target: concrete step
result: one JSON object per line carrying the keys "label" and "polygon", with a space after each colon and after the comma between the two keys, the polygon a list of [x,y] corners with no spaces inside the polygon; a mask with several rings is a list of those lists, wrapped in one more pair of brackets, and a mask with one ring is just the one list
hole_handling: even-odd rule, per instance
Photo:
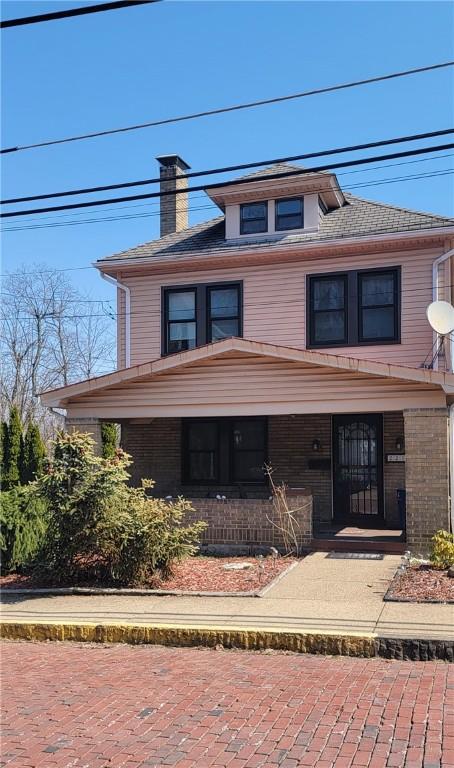
{"label": "concrete step", "polygon": [[402,541],[378,541],[356,538],[351,538],[344,537],[328,539],[326,538],[312,539],[311,548],[316,551],[361,552],[372,552],[390,554],[403,554],[406,550],[406,543]]}

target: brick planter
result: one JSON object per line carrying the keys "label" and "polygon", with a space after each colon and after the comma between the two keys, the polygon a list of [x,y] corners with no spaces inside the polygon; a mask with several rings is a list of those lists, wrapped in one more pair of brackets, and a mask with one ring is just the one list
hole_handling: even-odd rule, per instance
{"label": "brick planter", "polygon": [[[185,515],[187,521],[203,520],[209,524],[202,538],[202,551],[223,554],[243,554],[268,553],[271,545],[282,552],[284,548],[282,534],[270,521],[277,522],[271,499],[221,499],[191,499],[195,513]],[[289,507],[294,510],[295,525],[299,551],[309,548],[312,537],[312,497],[310,492],[300,489],[296,491],[288,490]]]}

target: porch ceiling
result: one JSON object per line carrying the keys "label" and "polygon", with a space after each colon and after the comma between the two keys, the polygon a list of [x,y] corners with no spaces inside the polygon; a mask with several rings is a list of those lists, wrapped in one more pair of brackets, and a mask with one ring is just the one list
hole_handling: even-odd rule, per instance
{"label": "porch ceiling", "polygon": [[405,407],[441,407],[446,405],[446,392],[454,392],[454,374],[405,367],[306,350],[301,350],[237,338],[229,338],[206,346],[124,369],[99,377],[43,393],[41,399],[44,405],[69,409],[73,415],[110,417],[207,415],[267,413],[340,412],[374,410],[399,410]]}

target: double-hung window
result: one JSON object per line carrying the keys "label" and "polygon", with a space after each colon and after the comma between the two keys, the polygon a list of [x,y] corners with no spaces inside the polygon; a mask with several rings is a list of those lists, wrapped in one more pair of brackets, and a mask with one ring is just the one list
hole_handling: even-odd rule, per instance
{"label": "double-hung window", "polygon": [[304,217],[303,198],[291,198],[289,199],[278,199],[275,203],[275,231],[281,231],[304,228]]}
{"label": "double-hung window", "polygon": [[307,347],[323,347],[400,342],[400,267],[393,268],[352,271],[340,273],[307,276]]}
{"label": "double-hung window", "polygon": [[254,234],[267,232],[268,228],[268,204],[266,200],[265,202],[247,203],[240,205],[240,234]]}
{"label": "double-hung window", "polygon": [[162,299],[162,354],[165,355],[183,351],[228,337],[237,337],[242,335],[242,282],[235,283],[203,284],[163,288]]}
{"label": "double-hung window", "polygon": [[183,479],[185,483],[207,484],[264,483],[267,454],[267,421],[265,417],[251,417],[239,418],[222,417],[205,419],[183,419]]}
{"label": "double-hung window", "polygon": [[188,350],[193,348],[197,345],[196,336],[196,311],[197,305],[195,289],[176,289],[166,293],[166,305],[167,327],[166,343],[167,353],[173,353]]}

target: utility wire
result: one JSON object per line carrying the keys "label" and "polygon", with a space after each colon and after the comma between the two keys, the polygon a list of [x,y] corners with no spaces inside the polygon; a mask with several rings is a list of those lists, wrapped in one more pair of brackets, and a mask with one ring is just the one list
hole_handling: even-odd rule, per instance
{"label": "utility wire", "polygon": [[331,171],[335,169],[354,166],[387,160],[396,159],[430,153],[454,148],[454,143],[450,143],[384,155],[363,158],[351,161],[345,161],[328,165],[324,165],[308,168],[300,168],[290,171],[269,174],[265,177],[247,177],[224,182],[220,182],[207,185],[202,185],[130,196],[126,196],[60,206],[54,206],[43,208],[28,209],[20,211],[8,212],[0,214],[0,218],[8,218],[27,215],[45,213],[63,210],[70,210],[122,202],[165,197],[194,192],[225,188],[266,181],[293,177],[326,171]]}
{"label": "utility wire", "polygon": [[326,93],[338,91],[377,82],[385,81],[430,71],[438,70],[454,66],[454,60],[441,63],[400,71],[365,79],[319,88],[304,91],[288,95],[253,101],[205,111],[128,126],[40,142],[10,147],[1,150],[1,153],[11,153],[36,148],[66,143],[126,132],[163,125],[197,119],[208,116],[253,108],[270,104],[283,102]]}
{"label": "utility wire", "polygon": [[[161,308],[155,309],[133,310],[128,313],[124,311],[117,312],[111,307],[107,307],[100,313],[83,313],[67,314],[63,312],[55,311],[50,311],[39,315],[41,319],[55,318],[70,319],[84,319],[100,317],[109,317],[114,320],[126,317],[141,317],[162,316],[162,312]],[[303,293],[298,298],[279,300],[257,301],[246,302],[249,308],[291,305],[304,305],[305,301]],[[413,288],[401,289],[399,292],[393,291],[401,296],[418,293],[430,294],[432,290],[425,287],[421,288]],[[35,313],[30,309],[25,315],[19,315],[14,319],[21,320],[36,319]],[[368,292],[367,296],[383,296],[384,291],[376,291],[374,292]],[[217,309],[229,309],[230,305],[219,305]],[[351,295],[356,299],[359,295],[358,290]],[[454,287],[450,284],[447,284],[442,287],[446,289]],[[103,300],[95,303],[109,303],[110,300]],[[196,317],[200,315],[200,310],[196,310]],[[178,287],[185,287],[183,283]],[[418,295],[416,299],[421,299]],[[73,303],[78,303],[76,299]],[[383,270],[386,271],[386,265]]]}
{"label": "utility wire", "polygon": [[[454,133],[454,128],[441,130],[392,138],[385,140],[335,148],[322,151],[264,160],[253,162],[186,173],[183,175],[186,179],[216,174],[225,173],[294,161],[302,160],[348,152],[374,148],[389,145],[438,137]],[[0,201],[2,205],[12,204],[73,195],[78,195],[117,189],[160,183],[161,177],[152,178],[100,186],[47,193],[38,195],[10,198]]]}
{"label": "utility wire", "polygon": [[[62,221],[64,222],[55,221],[45,224],[28,224],[27,226],[7,227],[1,228],[1,232],[23,231],[37,229],[71,226],[92,223],[108,222],[152,217],[161,215],[159,211],[151,211],[142,213],[130,214],[126,214],[118,216],[106,216],[95,218],[89,218],[81,220]],[[345,187],[346,191],[357,188],[364,188],[378,186],[412,180],[418,180],[454,174],[454,169],[441,169],[436,171],[419,174],[410,174],[399,177],[394,177],[376,180],[368,182],[362,182]],[[178,213],[184,213],[201,210],[216,210],[217,206],[213,204],[176,209]],[[320,193],[328,190],[328,187],[315,190]],[[35,221],[38,217],[32,217],[29,221]]]}
{"label": "utility wire", "polygon": [[62,19],[100,12],[120,9],[138,5],[144,5],[160,1],[158,0],[116,0],[116,1],[80,7],[56,12],[52,12],[13,19],[8,19],[0,22],[0,29],[8,28]]}
{"label": "utility wire", "polygon": [[[371,167],[360,168],[350,171],[339,172],[336,176],[341,177],[366,173],[376,170],[381,170],[387,168],[395,168],[408,165],[436,162],[442,159],[454,156],[453,152],[438,155],[434,157],[426,157],[405,161],[393,163],[388,163]],[[101,208],[99,212],[102,213],[118,210],[130,210],[140,208],[144,208],[151,209],[159,206],[159,201],[153,202],[140,203],[115,207],[111,207]],[[27,221],[45,220],[50,219],[54,221],[63,218],[67,218],[73,216],[84,216],[87,212],[83,210],[82,211],[73,213],[65,213],[46,216],[33,216],[27,217]],[[207,198],[204,193],[191,195],[191,202],[197,199]],[[189,211],[204,208],[218,208],[214,204],[207,206],[200,206],[186,209]],[[346,191],[354,186],[345,186]],[[433,174],[438,173],[434,168]],[[391,181],[395,177],[389,177]],[[439,169],[445,171],[448,169]],[[408,178],[413,178],[409,175]]]}

